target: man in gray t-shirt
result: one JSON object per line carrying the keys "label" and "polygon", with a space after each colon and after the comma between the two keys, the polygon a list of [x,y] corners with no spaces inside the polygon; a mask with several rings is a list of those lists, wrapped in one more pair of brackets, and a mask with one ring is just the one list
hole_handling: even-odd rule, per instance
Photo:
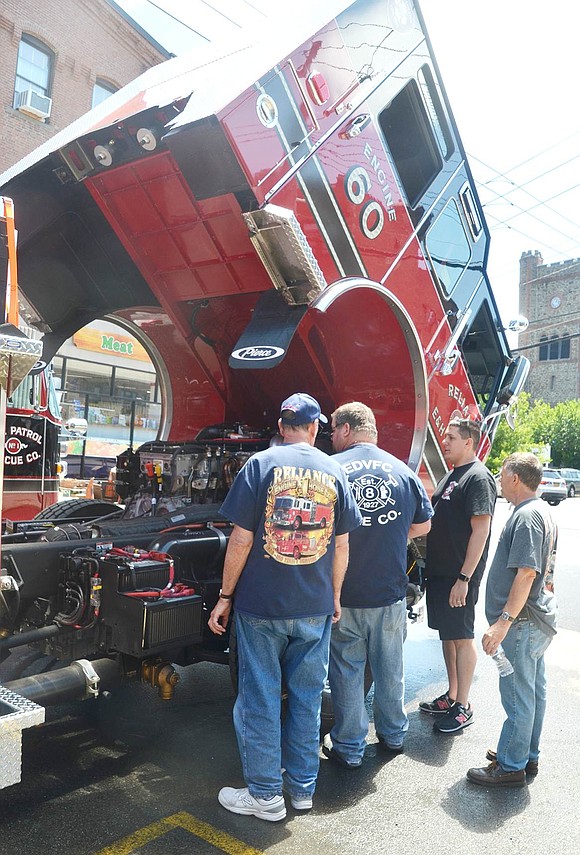
{"label": "man in gray t-shirt", "polygon": [[479,785],[519,787],[525,785],[527,777],[538,773],[539,743],[546,706],[546,687],[544,654],[556,631],[556,604],[552,583],[557,534],[557,529],[544,503],[535,496],[542,476],[542,465],[532,453],[514,453],[507,458],[502,466],[501,481],[503,495],[514,505],[514,512],[503,529],[489,572],[486,591],[486,616],[490,624],[482,639],[483,650],[493,656],[502,645],[514,672],[500,678],[500,695],[507,718],[503,725],[496,751],[488,750],[487,757],[491,762],[487,767],[468,769],[467,778]]}

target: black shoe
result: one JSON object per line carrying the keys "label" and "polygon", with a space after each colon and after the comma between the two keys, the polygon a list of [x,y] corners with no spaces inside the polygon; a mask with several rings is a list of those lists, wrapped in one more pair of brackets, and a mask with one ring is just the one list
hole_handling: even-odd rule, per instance
{"label": "black shoe", "polygon": [[[527,776],[533,777],[537,776],[539,770],[539,766],[538,761],[533,761],[529,760],[525,768],[525,772]],[[489,748],[486,753],[486,757],[488,760],[497,762],[497,752]]]}
{"label": "black shoe", "polygon": [[436,698],[430,702],[419,702],[419,709],[423,712],[435,715],[442,715],[447,713],[451,708],[455,702],[449,697],[448,692]]}
{"label": "black shoe", "polygon": [[377,745],[380,750],[384,753],[393,756],[399,755],[404,753],[404,744],[396,745],[392,745],[386,742],[386,740],[380,736],[378,736],[378,741]]}
{"label": "black shoe", "polygon": [[461,704],[456,702],[446,714],[446,715],[434,723],[434,729],[444,733],[453,733],[462,729],[473,723],[473,712],[470,704],[466,707]]}
{"label": "black shoe", "polygon": [[469,769],[467,773],[467,778],[472,782],[479,785],[491,787],[524,787],[526,783],[526,777],[523,769],[509,772],[504,770],[497,761],[493,761],[486,767]]}
{"label": "black shoe", "polygon": [[337,752],[333,746],[329,735],[326,735],[322,747],[322,752],[324,756],[346,769],[359,769],[362,765],[362,759],[360,758],[356,761],[349,761]]}

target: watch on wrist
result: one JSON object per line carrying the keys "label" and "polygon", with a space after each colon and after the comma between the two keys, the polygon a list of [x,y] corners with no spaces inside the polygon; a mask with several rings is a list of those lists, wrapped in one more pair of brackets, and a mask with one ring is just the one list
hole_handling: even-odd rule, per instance
{"label": "watch on wrist", "polygon": [[470,581],[470,577],[462,573],[460,573],[459,572],[458,577],[461,581],[468,582]]}
{"label": "watch on wrist", "polygon": [[501,615],[501,619],[505,621],[514,622],[515,618],[510,615],[507,611],[503,611]]}
{"label": "watch on wrist", "polygon": [[231,601],[234,599],[234,594],[227,594],[223,593],[220,589],[219,596],[219,598],[226,600]]}

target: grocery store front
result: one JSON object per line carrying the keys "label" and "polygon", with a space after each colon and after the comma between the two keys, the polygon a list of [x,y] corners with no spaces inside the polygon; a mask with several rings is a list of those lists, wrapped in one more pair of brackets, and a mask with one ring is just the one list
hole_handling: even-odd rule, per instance
{"label": "grocery store front", "polygon": [[105,479],[118,454],[130,445],[136,447],[157,437],[161,420],[161,396],[155,368],[148,354],[139,341],[126,330],[108,321],[97,320],[80,330],[64,343],[53,360],[55,386],[60,397],[63,425],[72,420],[87,420],[87,431],[84,437],[68,438],[62,445],[62,457],[69,477]]}

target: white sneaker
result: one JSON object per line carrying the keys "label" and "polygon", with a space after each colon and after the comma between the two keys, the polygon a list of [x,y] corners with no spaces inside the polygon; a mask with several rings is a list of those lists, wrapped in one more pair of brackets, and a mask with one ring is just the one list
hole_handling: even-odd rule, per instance
{"label": "white sneaker", "polygon": [[290,794],[290,798],[292,806],[295,810],[308,810],[312,809],[313,805],[313,800],[311,796],[301,797],[295,797]]}
{"label": "white sneaker", "polygon": [[219,803],[226,809],[234,813],[244,815],[252,815],[267,821],[278,821],[286,818],[286,806],[282,796],[276,795],[268,799],[262,798],[256,798],[251,795],[248,788],[238,788],[224,787],[219,791],[218,798]]}

